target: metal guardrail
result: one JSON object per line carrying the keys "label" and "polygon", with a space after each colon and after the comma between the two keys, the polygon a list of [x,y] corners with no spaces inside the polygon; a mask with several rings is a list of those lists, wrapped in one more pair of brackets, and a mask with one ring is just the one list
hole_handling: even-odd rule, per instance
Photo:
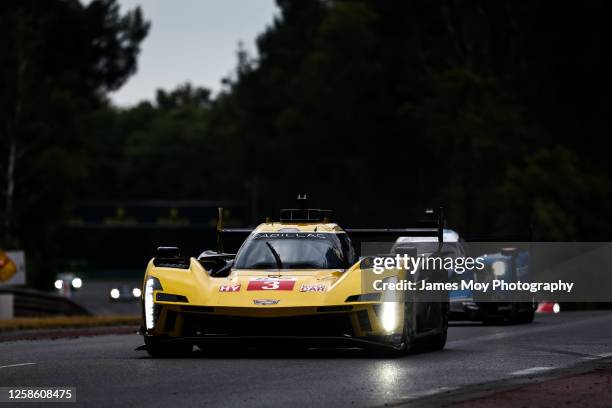
{"label": "metal guardrail", "polygon": [[87,309],[73,301],[64,297],[31,289],[13,288],[0,288],[0,294],[6,293],[13,294],[14,300],[14,315],[17,317],[32,317],[62,315],[67,316],[88,315],[92,315]]}

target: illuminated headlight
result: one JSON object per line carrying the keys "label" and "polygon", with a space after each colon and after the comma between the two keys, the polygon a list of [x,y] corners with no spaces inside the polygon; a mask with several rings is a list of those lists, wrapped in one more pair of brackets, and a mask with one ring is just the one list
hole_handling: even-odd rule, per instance
{"label": "illuminated headlight", "polygon": [[553,308],[553,313],[555,313],[555,314],[560,312],[560,307],[559,303],[554,303]]}
{"label": "illuminated headlight", "polygon": [[[382,300],[383,302],[380,309],[380,322],[382,327],[385,332],[390,333],[394,332],[397,327],[398,321],[398,299],[398,291],[396,290],[388,289],[383,291],[382,296]],[[398,276],[391,276],[383,279],[383,284],[386,284],[387,288],[396,286],[398,282]]]}
{"label": "illuminated headlight", "polygon": [[154,290],[162,290],[161,284],[157,278],[153,277],[149,277],[146,281],[145,286],[144,299],[144,303],[145,325],[147,330],[153,329],[155,324],[154,296]]}
{"label": "illuminated headlight", "polygon": [[73,288],[78,289],[82,287],[82,281],[80,278],[76,277],[77,278],[72,279],[71,283]]}
{"label": "illuminated headlight", "polygon": [[390,287],[395,289],[387,289],[382,294],[382,302],[394,302],[398,301],[398,297],[399,291],[395,290],[398,283],[398,279],[397,276],[391,276],[382,280],[382,281],[386,288]]}
{"label": "illuminated headlight", "polygon": [[497,277],[503,276],[506,272],[506,267],[507,269],[506,263],[502,261],[494,261],[491,266],[493,271],[493,274]]}
{"label": "illuminated headlight", "polygon": [[62,289],[63,285],[63,281],[61,280],[56,280],[54,284],[55,288],[59,290],[60,289]]}
{"label": "illuminated headlight", "polygon": [[142,297],[141,296],[141,289],[137,288],[133,288],[132,293],[132,295],[136,298]]}
{"label": "illuminated headlight", "polygon": [[384,302],[381,307],[380,312],[380,320],[383,330],[388,333],[395,331],[398,321],[398,302]]}
{"label": "illuminated headlight", "polygon": [[110,292],[110,297],[113,299],[118,299],[120,296],[120,291],[116,288],[112,288]]}

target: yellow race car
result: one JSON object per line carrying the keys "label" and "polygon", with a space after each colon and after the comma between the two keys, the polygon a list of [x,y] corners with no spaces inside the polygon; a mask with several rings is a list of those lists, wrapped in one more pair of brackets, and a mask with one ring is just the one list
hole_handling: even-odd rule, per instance
{"label": "yellow race car", "polygon": [[[427,280],[436,272],[438,278],[446,275],[446,271],[423,271],[410,275],[401,269],[389,269],[380,274],[372,274],[372,257],[358,258],[349,235],[378,237],[421,234],[442,237],[442,220],[433,228],[344,230],[334,223],[329,222],[330,211],[300,208],[282,210],[280,220],[265,222],[252,230],[235,255],[217,251],[206,251],[197,257],[183,258],[176,247],[160,247],[146,269],[142,292],[142,332],[145,344],[140,347],[154,357],[172,356],[191,352],[194,345],[204,349],[219,346],[303,345],[309,347],[357,347],[379,350],[386,354],[403,355],[420,346],[441,350],[445,346],[448,324],[448,292],[435,299],[423,300],[410,293],[375,290],[374,280],[392,282],[404,279]],[[220,234],[240,231],[223,229],[220,210],[218,230]]]}

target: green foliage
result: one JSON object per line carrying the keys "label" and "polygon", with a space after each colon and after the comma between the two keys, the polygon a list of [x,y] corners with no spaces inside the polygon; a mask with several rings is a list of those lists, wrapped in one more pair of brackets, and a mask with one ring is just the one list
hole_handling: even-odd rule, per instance
{"label": "green foliage", "polygon": [[100,110],[89,125],[93,131],[92,140],[99,141],[90,147],[88,159],[90,178],[98,181],[94,186],[88,180],[80,185],[80,196],[95,199],[106,199],[112,191],[112,197],[125,197],[133,199],[200,199],[216,194],[221,194],[224,189],[219,182],[224,176],[217,167],[221,162],[228,159],[229,146],[212,138],[209,128],[212,108],[208,90],[184,85],[171,92],[159,91],[155,103],[144,102],[130,109],[120,109],[109,107]]}
{"label": "green foliage", "polygon": [[[594,119],[592,111],[602,110],[599,95],[595,100],[575,85],[570,72],[595,71],[599,78],[609,77],[599,56],[607,51],[600,41],[582,52],[590,59],[565,61],[563,46],[576,47],[569,30],[560,22],[573,20],[571,2],[558,5],[554,12],[542,2],[517,3],[509,1],[478,3],[463,1],[348,1],[326,2],[312,0],[299,3],[280,1],[281,17],[259,37],[260,59],[239,76],[221,102],[223,120],[242,147],[248,167],[240,170],[245,178],[255,174],[262,180],[263,212],[270,215],[296,192],[307,191],[324,205],[336,208],[353,224],[369,219],[382,224],[398,224],[405,208],[437,204],[447,205],[451,224],[467,235],[527,234],[532,226],[542,239],[585,239],[602,235],[607,227],[593,222],[609,212],[603,198],[609,184],[596,174],[611,170],[601,149],[595,149],[590,129],[607,129],[603,117]],[[543,175],[558,180],[558,169],[543,163],[540,153],[550,144],[562,145],[581,164],[569,190],[558,183],[546,188]],[[589,27],[589,20],[598,20],[606,5],[602,2],[591,2],[579,11],[580,38],[601,34],[603,25]],[[540,174],[524,174],[517,180],[510,176],[524,166],[540,169]],[[579,99],[571,99],[563,91],[567,88],[575,95],[585,94]],[[551,156],[567,161],[556,149]],[[563,191],[563,198],[552,195],[553,191]],[[566,117],[554,116],[562,110]]]}
{"label": "green foliage", "polygon": [[[605,180],[594,175],[609,170],[600,150],[576,142],[592,136],[573,126],[580,122],[585,129],[592,129],[592,116],[577,99],[559,98],[570,79],[557,75],[554,68],[563,54],[558,37],[566,38],[567,31],[556,18],[570,18],[571,8],[559,4],[554,19],[541,18],[551,11],[543,2],[518,3],[509,1],[482,3],[434,0],[386,1],[334,1],[279,1],[280,15],[258,38],[259,58],[251,58],[239,48],[238,64],[224,91],[212,101],[206,91],[185,87],[169,92],[159,91],[156,102],[114,112],[115,117],[100,124],[111,123],[116,157],[115,168],[97,172],[114,175],[108,181],[119,197],[231,198],[250,202],[256,214],[249,221],[256,222],[288,203],[299,192],[308,192],[317,205],[335,208],[342,222],[353,223],[399,224],[407,208],[445,204],[453,226],[467,235],[528,234],[531,227],[541,239],[576,239],[604,233],[605,228],[594,223],[606,207],[595,203],[609,190]],[[580,11],[581,38],[602,28],[588,26],[586,16],[599,13],[603,3],[593,2]],[[546,182],[546,177],[558,181],[558,170],[549,161],[559,161],[572,184],[570,190]],[[572,117],[549,119],[570,104],[580,107]],[[574,70],[583,72],[588,61],[570,60]],[[603,45],[585,51],[594,62]],[[559,145],[561,150],[547,150],[548,145]],[[592,101],[593,109],[601,109],[598,101]],[[552,193],[563,190],[565,195],[557,197]],[[572,126],[558,125],[574,119]]]}
{"label": "green foliage", "polygon": [[605,239],[609,234],[610,160],[598,141],[608,133],[610,67],[606,38],[610,37],[605,1],[574,2],[516,1],[475,2],[464,0],[394,0],[368,1],[278,0],[280,15],[257,39],[257,59],[239,47],[237,68],[214,99],[208,90],[187,84],[172,90],[159,90],[155,99],[124,110],[111,106],[105,98],[108,91],[118,89],[135,70],[139,46],[149,27],[138,9],[121,15],[116,0],[96,0],[85,6],[75,0],[9,1],[0,4],[3,52],[0,56],[0,135],[4,198],[8,197],[10,157],[15,157],[13,208],[3,201],[4,244],[38,245],[48,251],[72,199],[235,199],[250,204],[253,224],[291,202],[296,193],[308,193],[318,206],[335,208],[340,223],[398,225],[408,221],[407,208],[445,204],[451,225],[465,235],[527,234],[531,227],[537,240]]}
{"label": "green foliage", "polygon": [[[88,116],[103,103],[107,91],[118,89],[135,70],[140,41],[146,36],[148,25],[143,19],[139,9],[121,14],[116,0],[94,0],[86,6],[75,0],[18,1],[8,0],[0,3],[0,25],[2,29],[0,63],[0,166],[0,190],[3,199],[0,208],[2,216],[2,245],[8,247],[14,246],[27,248],[30,279],[37,280],[36,273],[51,266],[55,233],[64,219],[74,194],[75,183],[87,174],[86,151],[88,130],[85,126]],[[39,262],[47,260],[43,268]]]}
{"label": "green foliage", "polygon": [[558,146],[554,148],[543,148],[526,158],[520,166],[513,166],[508,169],[505,180],[500,187],[501,198],[514,203],[513,208],[507,208],[502,219],[509,228],[521,218],[531,218],[534,231],[534,239],[544,241],[564,241],[604,239],[609,231],[608,222],[610,218],[607,200],[611,191],[610,181],[605,177],[593,175],[575,153],[565,148]]}

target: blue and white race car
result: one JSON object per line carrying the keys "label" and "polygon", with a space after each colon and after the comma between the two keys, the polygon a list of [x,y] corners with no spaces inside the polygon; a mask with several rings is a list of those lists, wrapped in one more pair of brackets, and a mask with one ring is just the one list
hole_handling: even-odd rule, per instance
{"label": "blue and white race car", "polygon": [[[459,283],[463,281],[490,282],[494,279],[503,280],[507,282],[530,281],[530,259],[528,251],[517,248],[503,248],[491,253],[482,253],[483,249],[479,249],[466,243],[457,232],[451,229],[444,229],[443,247],[439,248],[438,241],[428,237],[405,236],[398,238],[392,248],[391,252],[395,253],[403,247],[415,247],[418,256],[427,256],[440,251],[447,257],[467,257],[469,252],[471,257],[481,257],[485,267],[481,269],[467,269],[460,274],[453,270],[449,270],[449,281]],[[450,310],[449,319],[454,320],[461,320],[482,321],[486,324],[492,324],[504,322],[517,323],[528,323],[533,321],[536,308],[536,304],[533,298],[516,299],[516,294],[511,300],[507,292],[495,291],[484,293],[466,289],[450,290]]]}

